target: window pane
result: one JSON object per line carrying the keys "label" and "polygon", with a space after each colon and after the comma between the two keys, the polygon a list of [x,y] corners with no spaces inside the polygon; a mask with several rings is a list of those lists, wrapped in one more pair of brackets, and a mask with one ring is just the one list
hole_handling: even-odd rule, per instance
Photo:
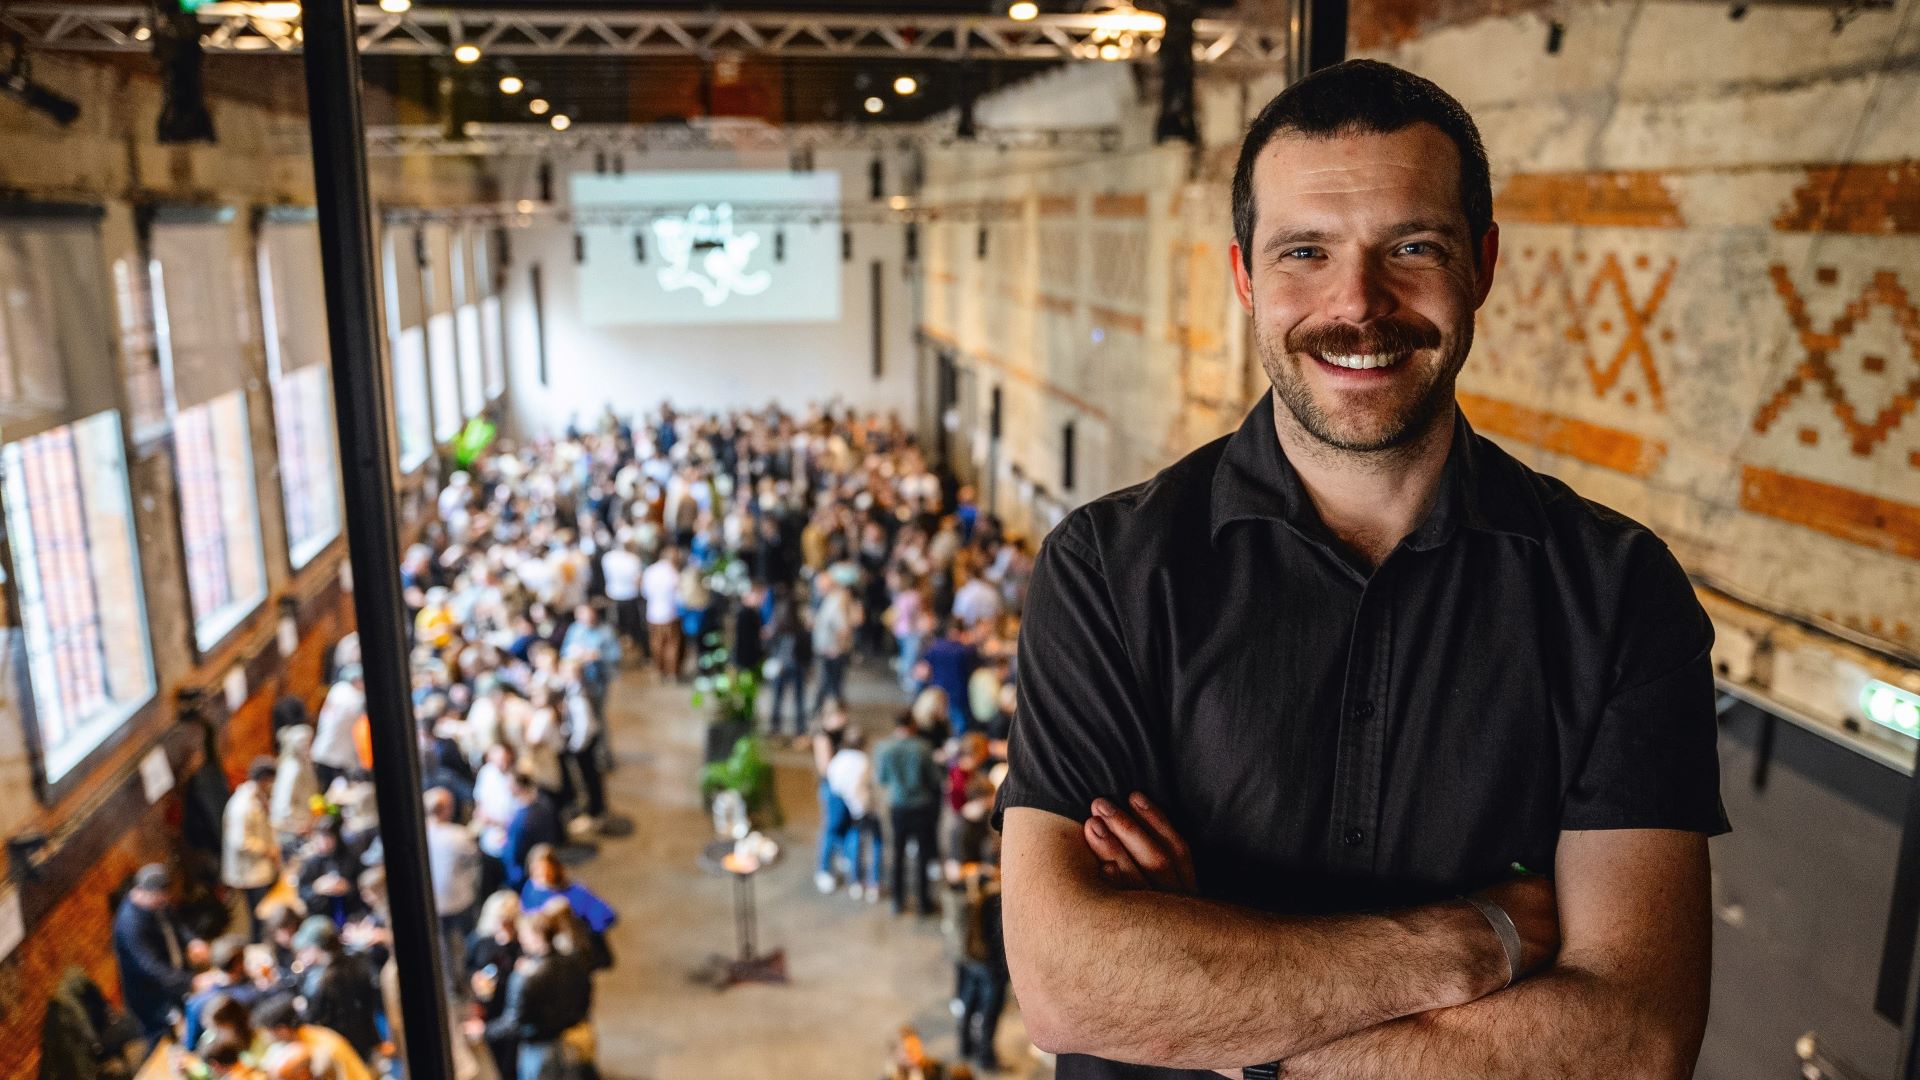
{"label": "window pane", "polygon": [[330,389],[326,368],[311,365],[280,377],[274,386],[280,466],[291,564],[296,570],[304,566],[339,533],[341,525]]}
{"label": "window pane", "polygon": [[433,449],[431,409],[429,401],[421,274],[415,247],[417,233],[411,228],[395,226],[387,228],[383,259],[387,325],[390,337],[390,367],[401,472],[412,473],[431,457]]}
{"label": "window pane", "polygon": [[13,546],[34,711],[47,781],[58,781],[152,697],[154,684],[118,412],[108,411],[4,447],[6,518]]}
{"label": "window pane", "polygon": [[265,599],[265,583],[244,392],[233,391],[175,416],[175,450],[182,533],[197,642],[202,651],[214,646]]}
{"label": "window pane", "polygon": [[133,437],[138,444],[165,432],[167,424],[166,386],[156,341],[150,274],[147,260],[136,255],[115,259],[112,269],[119,322],[122,362],[124,367]]}

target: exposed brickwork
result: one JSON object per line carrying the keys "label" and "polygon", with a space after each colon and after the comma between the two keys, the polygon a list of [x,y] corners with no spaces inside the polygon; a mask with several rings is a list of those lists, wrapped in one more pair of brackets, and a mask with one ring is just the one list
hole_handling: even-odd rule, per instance
{"label": "exposed brickwork", "polygon": [[1514,175],[1496,193],[1495,214],[1497,220],[1550,224],[1675,228],[1686,227],[1684,217],[1662,173],[1650,171],[1627,172],[1539,173]]}
{"label": "exposed brickwork", "polygon": [[1773,224],[1782,231],[1809,231],[1877,235],[1920,234],[1920,161],[1911,160],[1888,163],[1825,165],[1807,169],[1807,176]]}

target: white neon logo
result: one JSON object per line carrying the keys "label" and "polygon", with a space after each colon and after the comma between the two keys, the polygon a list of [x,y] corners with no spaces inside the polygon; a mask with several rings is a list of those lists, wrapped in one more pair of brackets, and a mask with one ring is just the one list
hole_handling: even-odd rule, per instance
{"label": "white neon logo", "polygon": [[650,225],[667,265],[656,273],[663,290],[695,289],[707,307],[716,307],[733,295],[754,296],[766,290],[772,281],[769,271],[747,271],[746,266],[761,241],[758,232],[735,232],[731,203],[722,202],[710,207],[704,204],[694,205],[684,217],[658,218]]}

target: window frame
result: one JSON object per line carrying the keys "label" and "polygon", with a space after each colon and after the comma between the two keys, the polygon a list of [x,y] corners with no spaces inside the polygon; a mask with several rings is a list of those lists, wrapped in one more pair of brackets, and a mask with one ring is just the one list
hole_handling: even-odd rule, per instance
{"label": "window frame", "polygon": [[4,662],[12,667],[12,686],[35,795],[42,806],[53,807],[80,788],[130,740],[149,730],[163,705],[146,594],[146,566],[142,555],[132,487],[132,441],[124,411],[117,406],[55,425],[8,442],[7,446],[111,413],[118,438],[120,487],[126,504],[130,563],[135,581],[130,582],[141,639],[147,686],[145,696],[126,705],[110,730],[72,760],[56,778],[48,772],[52,748],[48,747],[30,660],[22,597],[23,576],[16,571],[16,544],[4,507],[0,507],[0,557],[8,571],[1,585],[9,609],[1,631],[6,634]]}
{"label": "window frame", "polygon": [[[342,466],[337,437],[337,404],[334,397],[329,363],[314,359],[288,367],[280,341],[282,313],[277,310],[285,290],[275,289],[270,230],[276,227],[298,227],[312,222],[311,213],[270,212],[261,223],[255,237],[255,253],[264,346],[268,364],[267,390],[271,406],[281,499],[283,535],[289,570],[297,574],[341,540],[345,525]],[[325,471],[330,471],[333,516],[332,531],[297,543],[294,535],[295,501],[289,489],[289,461],[300,460],[303,472],[306,466],[301,453],[290,453],[286,438],[290,421],[305,425],[307,417],[294,418],[283,405],[282,386],[305,376],[317,370],[319,417],[317,436],[324,445]],[[318,315],[324,328],[326,316],[324,309]]]}
{"label": "window frame", "polygon": [[[166,267],[155,249],[158,231],[169,226],[203,227],[218,226],[225,230],[228,258],[244,260],[231,230],[244,227],[231,205],[161,203],[142,208],[155,334],[167,380],[168,431],[166,437],[172,485],[173,532],[180,581],[186,602],[188,651],[197,666],[221,654],[256,625],[274,592],[272,573],[267,564],[267,547],[253,433],[255,399],[247,384],[259,376],[251,349],[264,350],[265,324],[258,310],[246,312],[244,330],[254,337],[237,343],[246,372],[228,390],[182,406],[171,327],[176,316],[166,296]],[[251,521],[259,563],[261,587],[257,601],[236,614],[224,615],[216,636],[203,640],[201,614],[195,610],[186,521],[187,507],[181,475],[181,415],[238,393],[241,406],[243,444],[248,455],[244,474],[252,499]],[[249,282],[257,289],[257,277],[242,260],[228,268],[223,260],[222,272],[230,268],[236,275],[234,303],[257,305],[264,297],[246,295]]]}

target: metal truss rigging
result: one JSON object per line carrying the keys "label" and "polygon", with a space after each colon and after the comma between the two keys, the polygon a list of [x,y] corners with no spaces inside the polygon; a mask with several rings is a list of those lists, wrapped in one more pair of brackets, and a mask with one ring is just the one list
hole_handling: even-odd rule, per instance
{"label": "metal truss rigging", "polygon": [[[543,124],[466,124],[460,138],[450,138],[443,127],[434,125],[372,126],[366,131],[370,156],[468,155],[498,157],[719,149],[778,152],[848,150],[906,150],[961,142],[949,131],[930,132],[926,125],[886,124],[776,126],[759,120],[718,118],[683,124],[577,124],[560,133]],[[968,144],[984,148],[1013,150],[1032,149],[1107,152],[1119,146],[1120,132],[1111,128],[1060,129],[982,128]]]}
{"label": "metal truss rigging", "polygon": [[[859,13],[542,10],[531,4],[522,9],[420,8],[396,15],[367,4],[359,8],[360,49],[363,54],[438,56],[470,43],[489,56],[712,56],[728,54],[840,58],[898,58],[1062,61],[1097,60],[1102,18],[1099,14],[1048,14],[1023,22],[1001,17],[943,14],[888,15]],[[90,51],[143,51],[151,47],[153,11],[145,5],[73,2],[23,2],[0,5],[0,22],[36,48]],[[298,5],[290,2],[219,2],[199,7],[205,49],[231,53],[298,51],[302,45]],[[1225,65],[1273,65],[1285,62],[1284,33],[1258,30],[1230,20],[1196,20],[1194,54],[1198,62]],[[1147,34],[1132,59],[1144,59],[1158,49],[1159,35]]]}

